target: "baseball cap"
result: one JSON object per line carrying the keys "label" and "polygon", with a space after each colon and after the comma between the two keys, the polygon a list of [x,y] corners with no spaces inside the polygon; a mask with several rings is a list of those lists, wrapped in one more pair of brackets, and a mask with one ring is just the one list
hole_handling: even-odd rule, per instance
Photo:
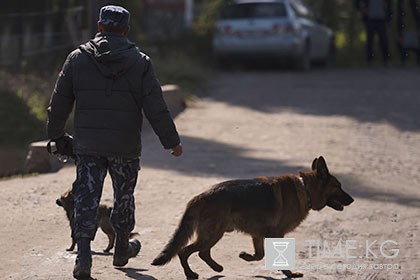
{"label": "baseball cap", "polygon": [[100,23],[104,25],[118,27],[127,27],[129,23],[130,17],[130,12],[121,6],[108,5],[103,7],[100,10],[98,23]]}

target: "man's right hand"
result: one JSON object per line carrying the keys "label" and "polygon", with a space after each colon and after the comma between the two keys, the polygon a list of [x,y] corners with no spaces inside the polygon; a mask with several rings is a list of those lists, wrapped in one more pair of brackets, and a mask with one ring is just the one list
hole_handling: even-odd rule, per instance
{"label": "man's right hand", "polygon": [[[73,153],[73,139],[71,135],[66,134],[61,137],[57,139],[50,140],[47,147],[51,153],[56,154],[62,155],[63,156],[67,156],[75,159],[75,155]],[[55,141],[55,146],[56,150],[55,151],[51,151],[51,143]]]}

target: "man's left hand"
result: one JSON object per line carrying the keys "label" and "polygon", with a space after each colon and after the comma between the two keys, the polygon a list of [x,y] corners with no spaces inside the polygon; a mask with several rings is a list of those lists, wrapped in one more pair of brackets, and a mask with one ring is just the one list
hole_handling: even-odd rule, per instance
{"label": "man's left hand", "polygon": [[173,156],[178,157],[182,155],[183,151],[182,145],[180,144],[171,149],[172,150],[171,153]]}

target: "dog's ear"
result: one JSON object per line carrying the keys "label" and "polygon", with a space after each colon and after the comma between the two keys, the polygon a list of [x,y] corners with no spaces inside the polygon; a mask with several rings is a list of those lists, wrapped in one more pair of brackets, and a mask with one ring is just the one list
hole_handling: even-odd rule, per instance
{"label": "dog's ear", "polygon": [[317,166],[317,164],[318,158],[315,158],[312,163],[312,171],[316,170]]}
{"label": "dog's ear", "polygon": [[326,179],[330,176],[329,172],[325,159],[321,156],[317,159],[316,163],[316,167],[317,173],[322,179]]}

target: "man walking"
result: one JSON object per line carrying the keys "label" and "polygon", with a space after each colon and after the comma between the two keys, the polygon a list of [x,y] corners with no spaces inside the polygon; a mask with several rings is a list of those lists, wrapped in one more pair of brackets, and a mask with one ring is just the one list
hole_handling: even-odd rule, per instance
{"label": "man walking", "polygon": [[392,13],[391,10],[391,0],[356,0],[357,9],[361,11],[364,23],[365,23],[367,34],[367,40],[366,49],[367,61],[370,66],[374,56],[373,46],[374,38],[374,34],[378,34],[382,55],[384,65],[386,66],[390,57],[387,30],[387,23],[390,22]]}
{"label": "man walking", "polygon": [[[78,251],[73,276],[77,279],[90,278],[92,262],[90,243],[96,233],[96,219],[105,176],[108,171],[112,179],[114,194],[114,202],[111,222],[116,233],[116,241],[113,259],[113,266],[125,266],[130,258],[135,257],[141,248],[139,240],[129,240],[129,236],[135,225],[135,210],[134,191],[137,179],[141,149],[142,111],[146,116],[165,149],[171,149],[174,156],[180,156],[183,152],[178,133],[163,98],[160,85],[156,77],[149,57],[144,54],[128,39],[130,13],[121,6],[105,6],[99,11],[98,32],[94,38],[69,54],[58,77],[48,109],[48,120],[47,125],[48,137],[56,142],[58,154],[76,157],[77,177],[72,188],[75,202],[74,230],[73,235],[77,241]],[[74,139],[64,132],[65,125],[75,102]]]}

